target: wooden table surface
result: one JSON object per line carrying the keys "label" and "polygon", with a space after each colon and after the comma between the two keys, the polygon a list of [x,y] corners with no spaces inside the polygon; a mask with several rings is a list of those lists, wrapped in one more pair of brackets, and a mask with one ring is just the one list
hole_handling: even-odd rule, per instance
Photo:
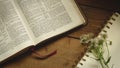
{"label": "wooden table surface", "polygon": [[25,52],[25,53],[20,55],[13,59],[12,59],[5,63],[1,65],[0,64],[0,68],[74,68],[76,64],[81,58],[83,56],[86,49],[87,48],[80,44],[79,40],[71,38],[66,37],[69,36],[71,36],[78,37],[82,35],[82,34],[93,33],[96,35],[97,35],[106,23],[106,22],[115,11],[120,12],[120,1],[114,0],[103,0],[105,1],[97,0],[77,0],[78,3],[81,8],[85,14],[85,15],[87,19],[87,25],[78,27],[74,29],[55,38],[43,43],[40,45],[36,47],[36,51],[43,55],[47,54],[57,49],[57,54],[46,59],[36,59],[33,53],[29,51]]}

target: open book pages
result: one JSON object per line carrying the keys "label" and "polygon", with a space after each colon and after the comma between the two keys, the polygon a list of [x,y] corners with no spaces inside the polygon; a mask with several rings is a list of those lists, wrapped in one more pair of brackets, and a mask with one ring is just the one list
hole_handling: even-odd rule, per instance
{"label": "open book pages", "polygon": [[[109,47],[111,58],[109,65],[110,68],[119,68],[120,66],[120,56],[119,52],[120,48],[120,30],[119,32],[120,26],[120,14],[118,13],[115,13],[115,15],[114,13],[110,19],[109,21],[108,19],[108,24],[106,24],[106,25],[103,29],[100,34],[104,34],[102,33],[107,32],[108,37],[109,38],[107,39],[112,41],[112,45],[110,46]],[[96,60],[92,59],[95,57],[93,55],[89,53],[90,54],[86,53],[86,54],[90,56],[88,57],[85,56],[82,58],[87,60],[85,61],[81,60],[77,65],[77,68],[101,68],[99,64]],[[107,54],[107,53],[105,50],[104,56],[108,55]],[[81,63],[84,65],[79,64]]]}
{"label": "open book pages", "polygon": [[18,52],[27,47],[38,44],[38,43],[43,41],[56,35],[63,33],[80,25],[85,23],[85,21],[81,13],[75,3],[74,0],[0,0],[0,61],[2,61],[7,58]]}

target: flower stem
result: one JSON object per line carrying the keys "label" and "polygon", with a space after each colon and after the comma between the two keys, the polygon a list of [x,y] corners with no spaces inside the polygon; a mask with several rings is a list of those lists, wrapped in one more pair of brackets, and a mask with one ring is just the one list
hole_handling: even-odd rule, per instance
{"label": "flower stem", "polygon": [[101,58],[100,61],[99,61],[102,67],[103,68],[104,68],[104,65]]}

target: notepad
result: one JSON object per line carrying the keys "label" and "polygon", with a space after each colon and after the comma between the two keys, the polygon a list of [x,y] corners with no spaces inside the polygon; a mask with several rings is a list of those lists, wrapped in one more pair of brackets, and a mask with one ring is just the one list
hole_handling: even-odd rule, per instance
{"label": "notepad", "polygon": [[[120,14],[118,13],[114,13],[111,17],[109,21],[108,19],[108,22],[105,26],[100,33],[100,34],[104,34],[102,33],[107,32],[108,37],[109,38],[107,39],[112,41],[112,45],[110,46],[109,47],[111,58],[109,65],[111,68],[113,65],[113,68],[120,68],[120,52],[119,54],[120,50]],[[95,60],[93,59],[95,57],[91,54],[90,53],[86,53],[84,56],[79,62],[76,67],[77,68],[102,68],[98,65],[100,64]],[[83,59],[86,59],[86,61],[83,61]],[[89,57],[86,56],[87,55],[89,55]],[[92,58],[90,58],[90,57],[94,57]],[[105,53],[106,55],[106,52]]]}

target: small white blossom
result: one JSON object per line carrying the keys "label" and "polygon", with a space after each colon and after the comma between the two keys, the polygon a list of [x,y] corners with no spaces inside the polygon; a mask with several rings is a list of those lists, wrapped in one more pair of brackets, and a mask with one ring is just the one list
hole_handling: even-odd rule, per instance
{"label": "small white blossom", "polygon": [[[97,61],[99,61],[102,67],[102,68],[109,68],[108,64],[111,58],[111,56],[109,56],[109,50],[108,50],[108,45],[111,45],[112,43],[111,41],[109,41],[109,44],[108,44],[108,40],[107,40],[107,34],[101,34],[99,36],[94,38],[94,35],[91,32],[90,34],[87,34],[80,36],[80,41],[82,44],[89,44],[89,46],[88,46],[88,52],[91,52],[96,57]],[[107,51],[108,51],[108,58],[107,59],[104,59],[104,57],[103,54],[105,50],[104,50],[104,47],[106,46],[107,47]],[[104,45],[106,45],[104,46]]]}
{"label": "small white blossom", "polygon": [[91,34],[87,34],[80,36],[80,42],[83,43],[89,43],[91,41],[91,37],[92,39],[94,35],[92,34],[94,33],[89,33]]}

